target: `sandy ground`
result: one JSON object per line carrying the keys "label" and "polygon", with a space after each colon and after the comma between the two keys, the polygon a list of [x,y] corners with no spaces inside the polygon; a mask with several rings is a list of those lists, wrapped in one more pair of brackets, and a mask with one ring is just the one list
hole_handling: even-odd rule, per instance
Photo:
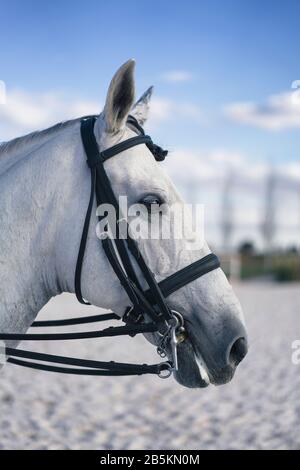
{"label": "sandy ground", "polygon": [[[5,449],[207,449],[291,449],[300,448],[300,366],[293,365],[291,359],[291,342],[300,338],[300,284],[284,285],[249,283],[237,285],[236,289],[246,314],[251,346],[249,353],[230,384],[219,387],[211,386],[204,390],[191,390],[183,388],[172,379],[160,380],[154,376],[131,378],[106,378],[66,376],[24,369],[8,364],[0,376],[0,448]],[[111,339],[39,345],[39,350],[83,357],[123,360],[128,362],[157,361],[157,355],[143,338],[134,338]],[[66,295],[55,299],[44,310],[42,316],[63,316],[82,313],[82,309],[71,296]],[[83,307],[84,314],[94,313],[96,309]]]}

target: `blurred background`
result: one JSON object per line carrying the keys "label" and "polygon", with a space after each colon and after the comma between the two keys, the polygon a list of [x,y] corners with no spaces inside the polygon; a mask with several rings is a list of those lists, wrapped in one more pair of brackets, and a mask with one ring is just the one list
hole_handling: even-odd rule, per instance
{"label": "blurred background", "polygon": [[[217,253],[242,302],[252,340],[251,351],[241,366],[236,378],[229,386],[200,392],[184,390],[174,383],[166,385],[149,378],[98,382],[99,394],[105,395],[106,413],[94,397],[91,401],[100,414],[96,419],[88,406],[90,385],[86,379],[48,377],[41,384],[35,372],[15,370],[4,371],[1,406],[5,417],[14,404],[14,420],[3,419],[0,434],[1,447],[105,448],[299,448],[300,444],[297,428],[300,423],[299,370],[291,360],[293,339],[300,338],[299,306],[300,254],[300,61],[298,52],[300,37],[300,3],[296,0],[270,0],[243,2],[236,0],[167,1],[103,0],[82,2],[65,0],[52,2],[3,0],[1,4],[0,139],[7,140],[65,119],[101,111],[110,79],[118,67],[130,57],[136,58],[137,99],[151,84],[155,86],[151,116],[146,128],[157,143],[169,149],[170,154],[164,165],[187,201],[205,204],[205,237]],[[130,404],[119,409],[109,399],[119,403],[125,390],[147,405],[147,411],[129,418]],[[71,314],[78,308],[71,297],[65,295],[46,306],[45,313],[55,315],[62,308]],[[176,395],[176,402],[186,411],[187,421],[176,411],[173,400],[162,408],[161,391]],[[33,395],[19,396],[14,384],[27,390],[28,380],[34,384]],[[72,406],[86,417],[84,424],[71,421]],[[136,347],[126,348],[127,353],[140,352],[145,346],[142,340]],[[26,411],[33,401],[39,404],[35,414]],[[72,402],[71,384],[80,395]],[[157,419],[164,409],[167,414],[163,424]],[[66,396],[64,409],[60,410],[61,393]],[[40,410],[44,399],[50,411]],[[88,353],[85,342],[80,353]]]}

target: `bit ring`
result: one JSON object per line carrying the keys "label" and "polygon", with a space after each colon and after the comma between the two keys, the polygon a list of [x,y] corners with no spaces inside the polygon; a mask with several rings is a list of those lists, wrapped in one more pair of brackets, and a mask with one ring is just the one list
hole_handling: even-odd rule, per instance
{"label": "bit ring", "polygon": [[160,370],[159,374],[158,372],[158,377],[162,379],[166,379],[170,377],[171,376],[173,372],[173,368],[171,364],[168,362],[164,362],[166,363],[161,363],[167,365],[167,368],[165,369]]}

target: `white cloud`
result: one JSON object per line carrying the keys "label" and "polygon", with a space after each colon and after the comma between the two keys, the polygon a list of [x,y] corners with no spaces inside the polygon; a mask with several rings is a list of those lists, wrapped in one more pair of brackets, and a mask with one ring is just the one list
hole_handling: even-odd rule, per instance
{"label": "white cloud", "polygon": [[268,130],[275,131],[291,128],[300,128],[300,101],[299,90],[289,92],[286,92],[268,97],[265,103],[257,104],[250,102],[241,102],[229,104],[225,108],[225,113],[228,117],[237,122]]}
{"label": "white cloud", "polygon": [[283,177],[287,178],[291,181],[293,180],[298,182],[299,184],[300,180],[300,162],[289,162],[289,163],[278,165],[278,170],[279,174]]}
{"label": "white cloud", "polygon": [[193,79],[193,75],[189,72],[184,70],[171,70],[162,74],[162,79],[167,82],[172,83],[185,82],[190,81]]}
{"label": "white cloud", "polygon": [[295,189],[300,183],[300,163],[295,161],[283,162],[270,167],[268,163],[262,160],[253,161],[250,157],[239,152],[226,149],[214,149],[208,152],[185,149],[184,148],[173,151],[166,160],[166,164],[168,171],[172,176],[177,181],[188,189],[190,185],[197,184],[217,185],[225,179],[226,175],[233,174],[234,185],[241,190],[241,192],[249,190],[251,192],[264,184],[270,172],[274,173],[277,182],[280,187]]}
{"label": "white cloud", "polygon": [[[250,165],[247,157],[238,152],[224,149],[215,149],[209,152],[197,151],[185,149],[176,149],[166,160],[166,164],[169,172],[175,178],[183,184],[187,185],[208,183],[211,184],[217,184],[224,179],[224,176],[229,173],[235,173],[238,179],[247,174],[249,168],[254,168],[258,169],[259,165]],[[255,176],[260,179],[260,170]],[[252,178],[255,173],[251,173]],[[184,173],[182,170],[184,167]]]}
{"label": "white cloud", "polygon": [[4,105],[6,100],[6,85],[4,81],[0,80],[0,105]]}
{"label": "white cloud", "polygon": [[8,139],[27,132],[46,127],[61,121],[88,114],[98,113],[101,108],[99,104],[91,101],[80,99],[71,100],[65,97],[61,94],[52,92],[40,93],[30,93],[20,90],[7,91],[5,104],[0,105],[0,121],[1,137]]}
{"label": "white cloud", "polygon": [[192,119],[192,120],[200,123],[204,121],[204,119],[200,109],[198,106],[188,102],[177,102],[164,98],[154,97],[151,102],[151,107],[149,116],[149,120],[150,126],[154,127],[162,122],[167,121],[174,119],[183,118]]}
{"label": "white cloud", "polygon": [[234,225],[234,243],[239,244],[242,240],[249,239],[255,240],[258,245],[262,242],[260,226],[263,219],[268,178],[272,173],[276,179],[275,199],[276,203],[276,241],[280,244],[299,244],[299,238],[298,234],[300,229],[299,204],[300,162],[283,162],[272,167],[264,161],[253,161],[249,156],[226,149],[218,149],[208,152],[198,151],[187,149],[177,149],[167,158],[165,164],[172,179],[183,195],[184,199],[190,202],[205,204],[206,239],[220,246],[220,225],[224,184],[227,178],[230,178],[229,196],[232,202],[233,212],[232,216]]}
{"label": "white cloud", "polygon": [[[61,121],[89,114],[96,114],[100,112],[102,107],[100,103],[83,99],[79,97],[75,98],[69,98],[61,93],[55,92],[33,93],[18,89],[7,91],[6,101],[4,105],[0,105],[0,134],[2,139],[9,139],[35,130],[44,128]],[[164,98],[154,97],[151,103],[150,122],[150,126],[154,127],[162,122],[169,121],[178,117],[191,119],[199,123],[203,121],[200,109],[192,103],[186,102],[177,102]]]}

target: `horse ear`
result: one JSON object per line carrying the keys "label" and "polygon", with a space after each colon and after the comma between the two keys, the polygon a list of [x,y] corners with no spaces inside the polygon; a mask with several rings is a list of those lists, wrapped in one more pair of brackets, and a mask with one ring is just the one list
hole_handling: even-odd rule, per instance
{"label": "horse ear", "polygon": [[107,132],[116,133],[125,125],[128,115],[134,102],[135,92],[134,73],[135,63],[134,59],[130,59],[119,68],[115,74],[110,84],[107,95],[103,115],[105,126]]}
{"label": "horse ear", "polygon": [[153,86],[149,87],[146,91],[135,104],[132,109],[130,114],[132,114],[137,120],[142,127],[148,118],[151,97],[153,92]]}

